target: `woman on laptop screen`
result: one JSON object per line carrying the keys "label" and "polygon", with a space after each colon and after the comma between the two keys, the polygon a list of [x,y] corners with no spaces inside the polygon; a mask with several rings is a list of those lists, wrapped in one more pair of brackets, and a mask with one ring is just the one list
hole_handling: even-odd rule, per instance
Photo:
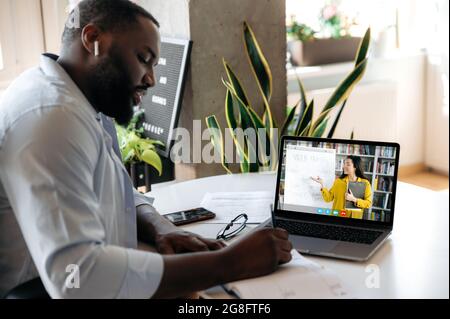
{"label": "woman on laptop screen", "polygon": [[322,196],[325,202],[329,202],[333,201],[332,209],[341,211],[345,210],[346,212],[345,216],[358,219],[362,219],[364,210],[371,207],[372,203],[372,194],[371,185],[368,179],[364,175],[361,163],[361,158],[356,156],[348,156],[345,160],[343,168],[343,174],[333,182],[333,186],[329,189],[325,187],[323,179],[319,176],[310,178],[321,185]]}

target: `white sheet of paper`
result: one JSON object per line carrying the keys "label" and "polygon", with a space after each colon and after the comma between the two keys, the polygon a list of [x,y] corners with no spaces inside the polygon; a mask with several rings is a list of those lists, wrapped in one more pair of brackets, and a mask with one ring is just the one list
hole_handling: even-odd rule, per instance
{"label": "white sheet of paper", "polygon": [[207,223],[228,223],[237,216],[244,213],[248,215],[248,223],[261,223],[268,219],[271,215],[270,206],[274,201],[274,196],[273,192],[263,191],[258,191],[256,192],[228,192],[206,193],[201,203],[201,207],[208,209],[216,214],[216,218],[204,222]]}
{"label": "white sheet of paper", "polygon": [[350,293],[345,285],[341,282],[336,274],[328,269],[309,260],[293,249],[292,254],[292,259],[289,263],[282,266],[274,273],[270,275],[261,277],[244,280],[227,284],[227,289],[235,292],[240,298],[249,299],[330,299],[343,299],[354,298],[354,295]]}

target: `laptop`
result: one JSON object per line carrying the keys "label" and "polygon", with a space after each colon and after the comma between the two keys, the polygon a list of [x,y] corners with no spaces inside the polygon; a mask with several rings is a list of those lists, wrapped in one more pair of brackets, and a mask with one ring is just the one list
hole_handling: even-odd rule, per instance
{"label": "laptop", "polygon": [[[272,225],[286,229],[290,235],[290,240],[296,249],[302,253],[359,261],[367,261],[390,235],[393,228],[400,146],[394,143],[283,136],[281,141],[280,154],[280,163],[277,174],[277,182],[274,208],[272,212]],[[349,188],[349,182],[359,186],[364,185],[364,192],[355,191],[354,198],[346,198]],[[347,199],[353,200],[355,208],[347,209]],[[357,163],[357,170],[353,162]]]}

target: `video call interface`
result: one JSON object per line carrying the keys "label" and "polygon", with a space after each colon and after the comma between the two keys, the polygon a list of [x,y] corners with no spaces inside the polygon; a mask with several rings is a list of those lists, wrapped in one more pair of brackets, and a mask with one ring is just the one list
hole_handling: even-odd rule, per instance
{"label": "video call interface", "polygon": [[359,219],[382,222],[390,222],[392,210],[395,168],[396,162],[396,148],[383,146],[350,144],[324,143],[305,141],[285,141],[282,163],[278,199],[278,210],[317,214],[345,218]]}

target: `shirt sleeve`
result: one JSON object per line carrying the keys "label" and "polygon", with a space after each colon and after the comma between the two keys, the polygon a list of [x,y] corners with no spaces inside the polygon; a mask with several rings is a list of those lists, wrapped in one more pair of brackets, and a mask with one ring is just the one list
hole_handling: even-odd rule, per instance
{"label": "shirt sleeve", "polygon": [[142,194],[134,188],[133,189],[135,202],[135,206],[138,207],[143,205],[147,205],[152,207],[152,209],[156,211],[153,207],[153,198],[147,197],[146,195]]}
{"label": "shirt sleeve", "polygon": [[329,190],[325,187],[323,187],[321,191],[322,195],[323,198],[325,202],[330,202],[334,200],[335,194],[335,190],[336,180],[333,185]]}
{"label": "shirt sleeve", "polygon": [[93,190],[93,178],[100,147],[100,141],[94,127],[64,107],[55,107],[45,113],[34,114],[20,121],[21,125],[9,130],[0,151],[1,172],[0,177],[28,247],[45,287],[52,298],[150,298],[156,292],[161,280],[163,271],[163,260],[161,255],[133,250],[107,244],[105,240],[106,236],[101,217],[99,203]]}

